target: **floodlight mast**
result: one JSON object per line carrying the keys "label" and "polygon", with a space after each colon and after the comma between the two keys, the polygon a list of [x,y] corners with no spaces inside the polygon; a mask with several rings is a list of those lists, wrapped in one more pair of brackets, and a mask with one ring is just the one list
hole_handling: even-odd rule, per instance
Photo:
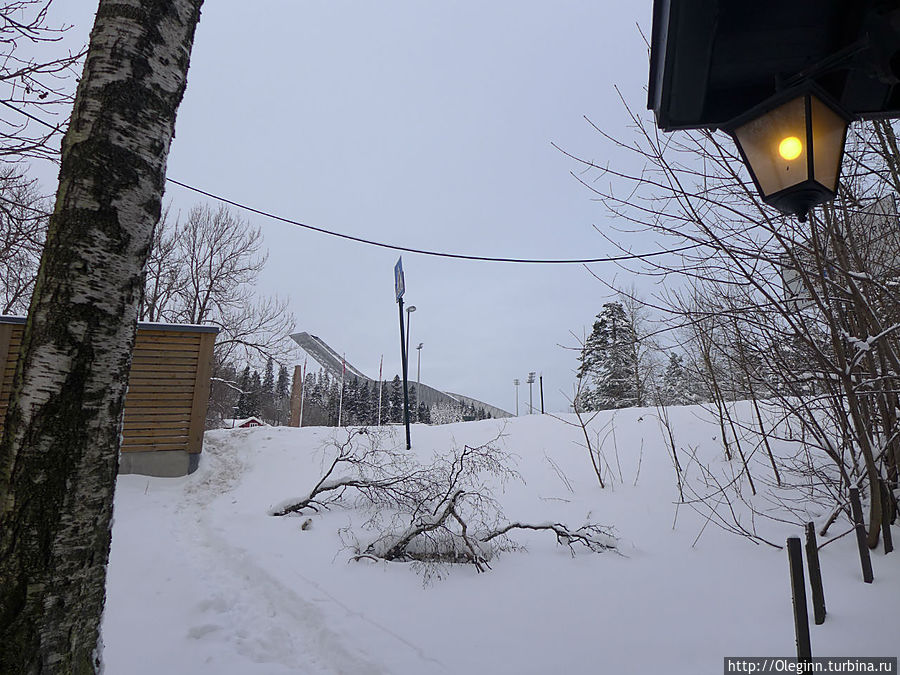
{"label": "floodlight mast", "polygon": [[533,414],[533,385],[535,381],[536,371],[532,371],[528,373],[528,377],[526,381],[529,385],[529,414]]}
{"label": "floodlight mast", "polygon": [[515,387],[516,397],[516,416],[519,416],[519,405],[518,392],[518,388],[520,384],[520,379],[516,378],[512,381]]}

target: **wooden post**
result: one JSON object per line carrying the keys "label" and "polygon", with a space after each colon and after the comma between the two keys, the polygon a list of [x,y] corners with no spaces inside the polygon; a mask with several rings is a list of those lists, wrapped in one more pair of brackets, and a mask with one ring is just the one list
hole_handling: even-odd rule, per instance
{"label": "wooden post", "polygon": [[801,543],[799,537],[794,536],[787,539],[787,549],[789,561],[792,596],[795,625],[795,631],[798,660],[805,661],[812,659],[804,575]]}
{"label": "wooden post", "polygon": [[863,518],[862,510],[858,488],[852,487],[849,491],[853,518],[855,525],[858,546],[864,583],[872,583],[874,579],[870,555],[867,543],[867,535]]}
{"label": "wooden post", "polygon": [[[12,336],[13,324],[4,323],[0,325],[0,366],[5,367],[7,360],[7,356]],[[20,327],[18,332],[22,332]],[[9,359],[13,361],[15,359]]]}
{"label": "wooden post", "polygon": [[210,381],[213,353],[216,336],[216,332],[204,332],[199,335],[198,346],[197,367],[195,375],[188,440],[186,450],[190,453],[201,453],[208,404],[210,393]]}
{"label": "wooden post", "polygon": [[0,323],[0,436],[2,436],[3,427],[5,422],[5,415],[11,388],[12,380],[12,376],[16,363],[17,354],[9,354],[10,345],[12,340],[13,328],[17,329],[17,333],[21,334],[22,330],[22,326],[5,323]]}
{"label": "wooden post", "polygon": [[539,389],[540,393],[541,411],[541,415],[545,414],[544,404],[543,383],[542,373],[539,377]]}
{"label": "wooden post", "polygon": [[815,624],[820,625],[825,622],[826,610],[821,572],[814,523],[810,522],[806,526],[806,541],[805,545],[812,597]]}
{"label": "wooden post", "polygon": [[892,497],[886,481],[880,478],[879,483],[882,497],[881,501],[882,507],[882,531],[884,550],[885,554],[891,553],[894,549],[892,540],[891,523],[894,510],[894,505]]}
{"label": "wooden post", "polygon": [[296,365],[294,369],[290,402],[290,420],[289,427],[300,427],[300,406],[301,394],[303,383],[302,366]]}

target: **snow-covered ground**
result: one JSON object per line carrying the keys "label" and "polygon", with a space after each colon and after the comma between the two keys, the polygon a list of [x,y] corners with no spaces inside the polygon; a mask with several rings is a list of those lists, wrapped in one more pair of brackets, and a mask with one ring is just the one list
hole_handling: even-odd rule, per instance
{"label": "snow-covered ground", "polygon": [[[127,475],[119,477],[103,634],[108,675],[189,674],[193,675],[506,673],[722,673],[723,656],[788,656],[796,653],[786,552],[726,533],[686,506],[678,508],[675,476],[654,410],[630,409],[597,417],[612,482],[601,490],[592,471],[580,430],[548,415],[412,429],[414,446],[422,456],[454,445],[484,443],[505,428],[504,447],[515,455],[524,483],[511,482],[499,497],[508,519],[565,522],[576,527],[589,520],[615,527],[620,553],[571,553],[546,532],[514,535],[528,550],[502,554],[483,575],[470,566],[457,568],[427,585],[408,563],[350,562],[346,528],[364,541],[359,515],[340,508],[309,516],[276,518],[266,514],[273,505],[310,490],[320,475],[326,441],[337,429],[258,428],[208,432],[198,472],[176,480]],[[812,627],[813,655],[896,656],[898,652],[897,607],[900,600],[900,553],[873,552],[875,584],[862,584],[854,538],[847,536],[820,550],[828,615],[825,625]],[[722,463],[717,427],[699,407],[671,408],[676,443]],[[802,532],[794,525],[766,521],[756,525],[774,542]],[[848,529],[841,521],[832,528],[834,535]]]}

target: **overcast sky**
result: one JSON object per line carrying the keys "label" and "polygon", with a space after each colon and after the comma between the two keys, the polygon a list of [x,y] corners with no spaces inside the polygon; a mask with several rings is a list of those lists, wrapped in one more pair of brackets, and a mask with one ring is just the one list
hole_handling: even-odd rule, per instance
{"label": "overcast sky", "polygon": [[[613,225],[589,192],[569,174],[579,166],[551,146],[551,142],[597,162],[616,161],[584,116],[616,135],[626,135],[625,112],[614,88],[616,84],[634,110],[644,111],[648,54],[637,24],[649,36],[651,3],[585,0],[460,2],[293,0],[247,2],[206,0],[168,166],[168,176],[249,205],[318,226],[366,238],[418,248],[499,257],[577,258],[613,255],[617,252],[594,228],[606,231]],[[548,410],[565,410],[574,380],[575,355],[559,346],[575,344],[570,332],[587,331],[610,293],[582,267],[469,262],[403,254],[408,303],[418,308],[412,318],[412,345],[423,342],[421,378],[431,386],[472,396],[513,412],[515,408],[514,378],[521,378],[520,412],[526,412],[528,371],[542,372]],[[290,297],[297,328],[319,336],[373,378],[383,354],[386,380],[400,371],[398,314],[393,292],[394,252],[339,240],[245,213],[263,231],[270,258],[259,291]],[[92,1],[57,0],[53,19],[75,23],[71,39],[86,41],[96,7]],[[165,199],[184,212],[201,198],[169,184]],[[632,282],[611,264],[593,266],[595,273],[626,286]],[[50,192],[52,171],[42,170]],[[417,377],[414,349],[410,377]]]}

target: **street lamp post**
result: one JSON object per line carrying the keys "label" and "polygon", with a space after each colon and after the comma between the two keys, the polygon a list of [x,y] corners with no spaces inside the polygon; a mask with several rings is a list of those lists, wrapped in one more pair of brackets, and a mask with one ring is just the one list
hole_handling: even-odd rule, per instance
{"label": "street lamp post", "polygon": [[[398,305],[400,330],[401,362],[403,378],[404,408],[404,420],[406,431],[406,444],[407,450],[411,449],[408,388],[407,382],[408,372],[407,341],[405,337],[403,311],[403,296],[405,292],[405,283],[402,265],[402,256],[397,262],[394,268],[395,294]],[[410,314],[407,312],[407,321]]]}
{"label": "street lamp post", "polygon": [[[404,357],[406,360],[406,372],[408,372],[408,361],[409,351],[410,333],[411,313],[416,311],[416,305],[411,305],[406,308],[406,343],[404,353]],[[413,410],[417,410],[417,408],[412,408],[407,401],[407,415],[410,419],[414,417]],[[418,400],[418,390],[416,390],[416,400]]]}
{"label": "street lamp post", "polygon": [[415,305],[411,305],[406,308],[407,317],[406,342],[406,351],[407,359],[409,354],[410,330],[410,325],[411,313],[415,312],[417,308]]}
{"label": "street lamp post", "polygon": [[802,223],[811,208],[833,199],[836,195],[847,128],[852,116],[810,82],[780,93],[731,121],[725,128],[735,141],[763,201],[785,214],[796,216]]}
{"label": "street lamp post", "polygon": [[516,377],[513,381],[515,387],[516,397],[516,416],[520,415],[519,414],[519,407],[518,388],[520,384],[520,380]]}
{"label": "street lamp post", "polygon": [[533,414],[533,386],[535,379],[536,373],[534,371],[529,372],[528,377],[526,381],[529,385],[529,414]]}

